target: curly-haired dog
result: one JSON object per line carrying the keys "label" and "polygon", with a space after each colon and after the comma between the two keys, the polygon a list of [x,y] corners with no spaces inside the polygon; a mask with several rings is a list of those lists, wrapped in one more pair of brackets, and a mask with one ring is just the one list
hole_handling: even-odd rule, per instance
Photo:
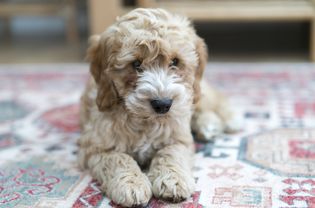
{"label": "curly-haired dog", "polygon": [[[208,140],[224,130],[233,130],[233,125],[230,113],[220,95],[200,81],[207,61],[206,47],[203,40],[197,36],[190,22],[184,17],[171,14],[161,9],[136,9],[121,17],[102,34],[91,37],[87,57],[90,62],[90,71],[92,76],[81,99],[81,113],[82,135],[79,141],[79,162],[81,167],[89,170],[92,176],[100,182],[102,191],[116,203],[125,206],[146,205],[153,194],[156,197],[176,202],[190,197],[194,190],[194,179],[192,173],[192,168],[194,148],[191,130],[195,131],[198,137]],[[148,167],[147,171],[142,171],[140,167]]]}

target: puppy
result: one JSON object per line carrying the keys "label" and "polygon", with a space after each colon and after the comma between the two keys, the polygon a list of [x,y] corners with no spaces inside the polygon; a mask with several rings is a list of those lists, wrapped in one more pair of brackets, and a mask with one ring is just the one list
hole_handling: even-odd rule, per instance
{"label": "puppy", "polygon": [[90,62],[90,68],[91,76],[81,100],[81,116],[82,134],[79,140],[79,152],[78,159],[81,167],[89,170],[91,175],[101,184],[101,188],[111,200],[120,205],[129,207],[147,204],[152,196],[159,198],[176,202],[186,199],[194,192],[194,180],[192,172],[194,146],[191,130],[195,131],[198,138],[209,140],[223,131],[235,130],[235,126],[231,125],[232,115],[223,98],[218,93],[201,81],[207,61],[207,50],[204,41],[197,36],[190,22],[184,17],[171,14],[161,9],[136,9],[121,17],[102,34],[91,37],[87,57]]}

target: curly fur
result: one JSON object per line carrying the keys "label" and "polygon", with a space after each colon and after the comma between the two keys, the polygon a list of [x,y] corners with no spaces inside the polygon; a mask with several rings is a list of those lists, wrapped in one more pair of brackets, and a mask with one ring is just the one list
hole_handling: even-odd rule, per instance
{"label": "curly fur", "polygon": [[[208,140],[225,129],[234,129],[225,124],[232,119],[231,114],[222,98],[211,88],[206,86],[202,87],[202,97],[200,84],[207,59],[206,47],[203,40],[197,36],[190,22],[184,17],[171,14],[161,9],[136,9],[121,17],[102,34],[91,37],[87,57],[90,62],[90,71],[92,76],[81,99],[81,118],[82,134],[79,140],[79,162],[81,167],[89,170],[92,176],[100,182],[102,190],[116,203],[125,206],[146,205],[153,195],[160,198],[176,202],[190,197],[194,190],[194,180],[192,174],[192,159],[194,151],[191,127],[199,137]],[[174,101],[170,110],[165,114],[156,114],[150,105],[149,100],[157,98],[170,98]],[[142,71],[136,71],[130,64],[137,59],[141,60]],[[169,66],[173,58],[178,58],[179,62],[178,66]]]}

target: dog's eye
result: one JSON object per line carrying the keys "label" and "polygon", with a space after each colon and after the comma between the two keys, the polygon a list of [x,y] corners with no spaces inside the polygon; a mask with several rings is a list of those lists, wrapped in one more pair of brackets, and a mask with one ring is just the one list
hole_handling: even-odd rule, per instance
{"label": "dog's eye", "polygon": [[170,64],[170,67],[174,67],[178,66],[179,60],[178,58],[174,58],[174,60],[173,58]]}
{"label": "dog's eye", "polygon": [[144,71],[141,69],[141,65],[143,63],[139,60],[135,60],[137,61],[132,62],[132,67],[139,72]]}

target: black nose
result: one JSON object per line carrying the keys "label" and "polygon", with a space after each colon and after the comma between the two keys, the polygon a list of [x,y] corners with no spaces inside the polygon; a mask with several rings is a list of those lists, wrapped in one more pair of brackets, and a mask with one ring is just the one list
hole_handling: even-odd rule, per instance
{"label": "black nose", "polygon": [[172,104],[172,100],[170,99],[155,99],[150,101],[151,105],[155,112],[160,114],[164,114],[168,112]]}

